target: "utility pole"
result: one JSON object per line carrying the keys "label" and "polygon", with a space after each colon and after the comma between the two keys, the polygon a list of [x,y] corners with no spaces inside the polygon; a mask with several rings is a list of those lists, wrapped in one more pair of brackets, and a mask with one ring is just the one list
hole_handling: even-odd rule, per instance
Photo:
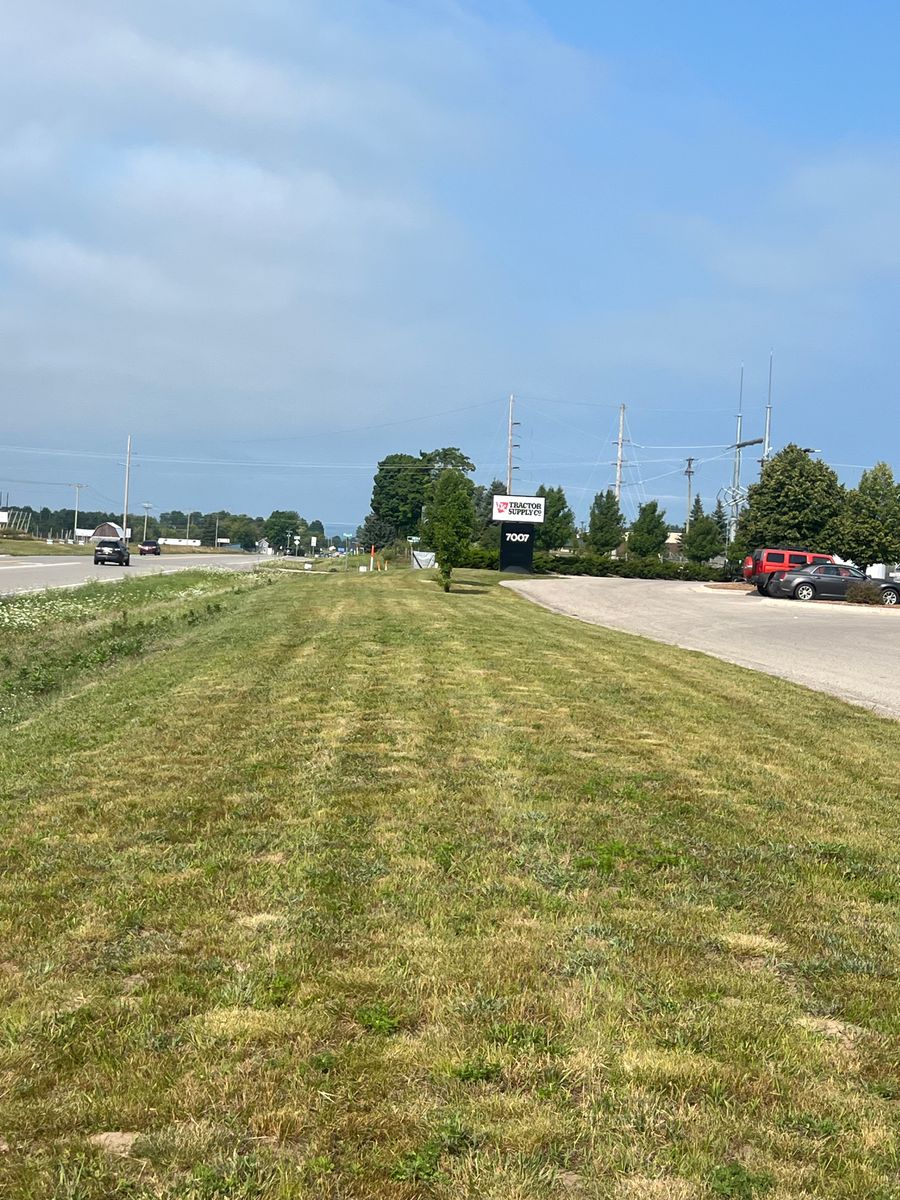
{"label": "utility pole", "polygon": [[507,473],[506,485],[507,487],[507,495],[513,494],[513,489],[512,485],[514,468],[513,463],[513,450],[519,446],[513,442],[514,428],[520,424],[514,420],[514,407],[515,399],[514,394],[510,394],[509,398],[508,421]]}
{"label": "utility pole", "polygon": [[190,531],[191,515],[190,510],[187,515],[186,541],[190,541]]}
{"label": "utility pole", "polygon": [[77,544],[77,534],[79,510],[80,506],[79,501],[80,490],[88,485],[80,483],[71,484],[75,491],[75,507],[73,529],[73,541]]}
{"label": "utility pole", "polygon": [[218,546],[219,515],[217,512],[215,522],[214,547],[216,550]]}
{"label": "utility pole", "polygon": [[143,540],[146,541],[147,537],[147,528],[149,511],[152,506],[150,502],[142,502],[142,506],[145,510],[143,533]]}
{"label": "utility pole", "polygon": [[689,532],[691,516],[692,496],[692,477],[694,473],[693,464],[695,460],[694,457],[688,457],[686,461],[686,468],[684,473],[687,478],[687,515],[685,525],[685,533]]}
{"label": "utility pole", "polygon": [[126,544],[128,540],[128,510],[130,478],[132,447],[132,437],[129,433],[127,440],[127,446],[125,470],[123,515],[123,530]]}
{"label": "utility pole", "polygon": [[615,484],[615,496],[618,504],[621,500],[623,458],[624,436],[625,417],[626,407],[624,403],[620,405],[619,416],[619,429],[617,443],[616,471]]}

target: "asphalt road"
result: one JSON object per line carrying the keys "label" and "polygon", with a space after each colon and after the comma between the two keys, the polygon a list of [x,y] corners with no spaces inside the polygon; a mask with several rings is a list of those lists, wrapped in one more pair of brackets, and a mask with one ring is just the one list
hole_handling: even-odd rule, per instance
{"label": "asphalt road", "polygon": [[891,717],[900,718],[900,609],[858,607],[830,602],[805,603],[764,598],[753,592],[718,590],[691,583],[574,577],[523,580],[505,584],[524,596],[552,610],[593,623],[708,654],[833,695]]}
{"label": "asphalt road", "polygon": [[260,561],[258,555],[228,554],[184,554],[140,557],[133,553],[129,568],[109,565],[95,566],[92,557],[87,555],[16,557],[0,557],[0,595],[53,587],[77,586],[86,582],[97,580],[107,582],[117,579],[156,573],[167,573],[198,567],[222,567],[233,570],[249,570]]}

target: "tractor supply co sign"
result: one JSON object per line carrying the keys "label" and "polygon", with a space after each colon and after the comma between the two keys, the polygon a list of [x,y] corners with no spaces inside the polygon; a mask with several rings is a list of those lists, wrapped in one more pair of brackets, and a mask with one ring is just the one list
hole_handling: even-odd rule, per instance
{"label": "tractor supply co sign", "polygon": [[544,497],[535,497],[500,495],[494,495],[493,500],[493,520],[507,523],[514,522],[534,524],[543,523],[545,502]]}

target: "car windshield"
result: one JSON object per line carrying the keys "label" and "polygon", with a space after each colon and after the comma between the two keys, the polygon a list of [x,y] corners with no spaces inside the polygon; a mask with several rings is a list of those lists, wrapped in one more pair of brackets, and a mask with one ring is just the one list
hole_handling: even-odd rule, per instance
{"label": "car windshield", "polygon": [[152,539],[148,539],[141,543],[145,546],[153,546],[157,545],[157,541]]}
{"label": "car windshield", "polygon": [[119,548],[119,543],[114,540],[106,539],[99,541],[98,546],[101,548]]}

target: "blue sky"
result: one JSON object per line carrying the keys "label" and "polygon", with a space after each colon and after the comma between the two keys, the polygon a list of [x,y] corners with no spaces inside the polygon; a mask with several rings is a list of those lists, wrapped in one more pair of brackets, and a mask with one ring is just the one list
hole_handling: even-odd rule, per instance
{"label": "blue sky", "polygon": [[849,483],[880,457],[899,467],[894,321],[900,272],[900,137],[894,60],[900,12],[893,4],[511,3],[255,0],[32,1],[0,0],[0,387],[4,400],[0,487],[21,503],[68,503],[67,481],[89,482],[88,505],[118,499],[125,434],[136,437],[135,497],[163,508],[218,507],[262,513],[285,506],[349,529],[366,514],[373,465],[382,454],[458,443],[477,463],[479,480],[503,473],[505,395],[521,397],[517,485],[563,484],[579,517],[610,477],[616,407],[627,404],[630,439],[625,508],[656,495],[675,521],[684,515],[683,457],[699,458],[695,487],[710,502],[728,478],[740,365],[745,364],[746,433],[761,435],[769,351],[774,348],[775,445],[794,440],[819,449]]}

